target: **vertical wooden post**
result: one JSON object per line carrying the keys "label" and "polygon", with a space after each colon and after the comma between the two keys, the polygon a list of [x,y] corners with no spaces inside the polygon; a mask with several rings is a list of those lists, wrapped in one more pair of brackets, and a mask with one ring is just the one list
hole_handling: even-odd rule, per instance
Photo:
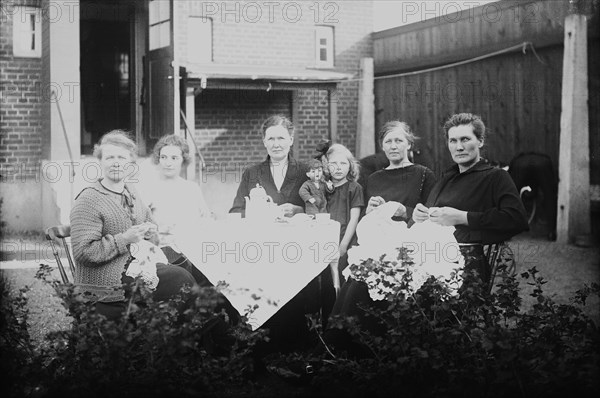
{"label": "vertical wooden post", "polygon": [[573,14],[566,17],[565,24],[563,66],[561,127],[560,136],[558,203],[557,222],[557,243],[572,243],[577,236],[591,234],[590,209],[589,123],[588,114],[587,22],[585,15]]}
{"label": "vertical wooden post", "polygon": [[292,98],[291,99],[291,112],[292,122],[295,127],[294,147],[292,149],[292,155],[295,159],[299,160],[299,151],[300,149],[298,133],[299,131],[299,100],[300,90],[295,89],[291,91]]}
{"label": "vertical wooden post", "polygon": [[373,58],[362,58],[360,61],[361,79],[359,80],[358,101],[357,135],[355,156],[359,159],[365,156],[375,153],[374,124],[374,73]]}

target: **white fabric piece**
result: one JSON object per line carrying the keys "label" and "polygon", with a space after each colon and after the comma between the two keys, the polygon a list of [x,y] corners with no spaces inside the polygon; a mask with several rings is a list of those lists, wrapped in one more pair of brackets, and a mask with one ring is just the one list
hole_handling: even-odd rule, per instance
{"label": "white fabric piece", "polygon": [[[398,248],[404,247],[409,250],[409,256],[413,259],[411,291],[417,291],[430,276],[443,280],[450,279],[451,273],[464,267],[464,259],[460,252],[458,244],[453,234],[454,227],[440,226],[429,221],[415,224],[409,229],[406,223],[391,220],[400,203],[391,201],[378,207],[362,218],[357,227],[358,245],[348,251],[348,264],[359,264],[369,259],[396,262],[398,255]],[[369,289],[372,300],[381,300],[385,297],[375,289]],[[372,275],[367,278],[367,284],[374,287],[377,275]],[[352,277],[349,266],[343,271],[344,277]],[[394,277],[398,283],[401,279],[402,275],[400,270],[398,275]],[[391,278],[388,282],[394,282]]]}
{"label": "white fabric piece", "polygon": [[139,278],[152,290],[156,289],[159,281],[156,265],[158,263],[168,264],[168,261],[162,250],[159,247],[148,241],[143,240],[130,246],[130,252],[134,258],[127,269],[126,275],[135,278]]}

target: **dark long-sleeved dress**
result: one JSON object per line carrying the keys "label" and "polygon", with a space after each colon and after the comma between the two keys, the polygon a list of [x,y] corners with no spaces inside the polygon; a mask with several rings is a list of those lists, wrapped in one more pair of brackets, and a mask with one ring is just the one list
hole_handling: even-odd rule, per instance
{"label": "dark long-sleeved dress", "polygon": [[501,242],[523,231],[528,230],[528,225],[524,208],[518,192],[509,174],[504,170],[489,165],[485,160],[481,160],[465,172],[460,173],[457,165],[447,170],[440,181],[435,185],[426,202],[427,207],[438,207],[449,206],[467,212],[468,226],[456,226],[455,237],[459,243],[476,243],[487,244]]}
{"label": "dark long-sleeved dress", "polygon": [[482,159],[476,164],[461,174],[457,165],[453,166],[445,172],[442,178],[434,187],[426,203],[426,207],[451,207],[467,212],[468,226],[457,225],[454,234],[457,242],[471,245],[461,247],[461,251],[465,259],[465,270],[476,270],[480,278],[486,284],[491,281],[491,270],[483,251],[483,245],[503,242],[523,231],[529,230],[525,210],[516,187],[509,174],[504,170],[489,165],[486,160]]}
{"label": "dark long-sleeved dress", "polygon": [[[367,181],[365,203],[368,203],[368,199],[373,196],[382,196],[387,201],[396,201],[403,204],[407,210],[407,217],[401,220],[411,221],[413,210],[417,203],[424,203],[435,184],[435,175],[430,169],[424,166],[414,164],[403,168],[380,170],[370,175]],[[343,284],[330,316],[348,317],[352,316],[357,317],[362,326],[374,333],[382,333],[378,325],[358,306],[382,306],[387,304],[379,301],[375,302],[370,298],[366,284],[350,278]],[[338,329],[328,329],[324,337],[333,345],[344,346],[348,344],[348,335]]]}
{"label": "dark long-sleeved dress", "polygon": [[300,196],[299,191],[303,183],[308,180],[307,174],[308,166],[306,163],[298,161],[290,156],[288,156],[288,166],[284,180],[280,189],[278,190],[275,184],[272,174],[270,164],[270,158],[268,155],[266,160],[248,168],[244,172],[231,208],[229,213],[241,213],[245,216],[245,197],[249,195],[250,190],[255,187],[257,183],[262,186],[275,203],[279,205],[289,203],[304,208],[304,202]]}
{"label": "dark long-sleeved dress", "polygon": [[[272,175],[269,155],[266,160],[248,168],[244,172],[232,206],[229,212],[245,214],[245,197],[249,195],[250,190],[255,187],[257,183],[262,186],[275,203],[279,205],[286,203],[304,207],[304,203],[299,194],[300,186],[309,179],[306,174],[309,168],[307,164],[288,156],[288,166],[284,180],[280,189],[277,189]],[[306,343],[310,335],[304,315],[307,310],[307,289],[305,288],[287,303],[260,328],[270,329],[271,342],[258,344],[256,348],[258,355],[273,351],[284,351]]]}
{"label": "dark long-sleeved dress", "polygon": [[413,211],[417,203],[425,203],[436,181],[434,173],[428,168],[421,165],[414,164],[409,166],[401,168],[380,170],[370,175],[367,181],[365,193],[365,204],[372,196],[380,196],[386,200],[386,202],[395,201],[403,204],[407,210],[407,215],[405,220],[411,220]]}

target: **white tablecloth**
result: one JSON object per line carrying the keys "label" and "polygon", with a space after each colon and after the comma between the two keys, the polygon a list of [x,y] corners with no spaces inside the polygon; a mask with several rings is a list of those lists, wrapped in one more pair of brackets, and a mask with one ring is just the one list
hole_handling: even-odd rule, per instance
{"label": "white tablecloth", "polygon": [[188,258],[210,281],[214,286],[223,281],[226,285],[222,292],[241,315],[248,315],[249,323],[254,330],[262,325],[331,263],[337,264],[340,224],[335,221],[318,222],[312,221],[297,223],[278,223],[256,222],[241,219],[239,220],[215,221],[207,222],[192,232],[182,234],[177,237],[177,246]]}

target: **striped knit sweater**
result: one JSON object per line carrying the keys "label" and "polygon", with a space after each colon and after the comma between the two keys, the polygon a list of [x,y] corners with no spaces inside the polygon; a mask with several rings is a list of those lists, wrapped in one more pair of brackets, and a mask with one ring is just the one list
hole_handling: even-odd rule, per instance
{"label": "striped knit sweater", "polygon": [[98,181],[93,185],[82,190],[76,198],[70,215],[71,231],[71,240],[76,268],[75,282],[90,300],[108,302],[121,301],[125,299],[121,279],[122,275],[131,256],[128,245],[124,241],[123,235],[131,226],[152,220],[150,209],[144,205],[136,193],[130,186],[126,185],[126,189],[131,193],[133,207],[123,205],[123,195],[108,190]]}

